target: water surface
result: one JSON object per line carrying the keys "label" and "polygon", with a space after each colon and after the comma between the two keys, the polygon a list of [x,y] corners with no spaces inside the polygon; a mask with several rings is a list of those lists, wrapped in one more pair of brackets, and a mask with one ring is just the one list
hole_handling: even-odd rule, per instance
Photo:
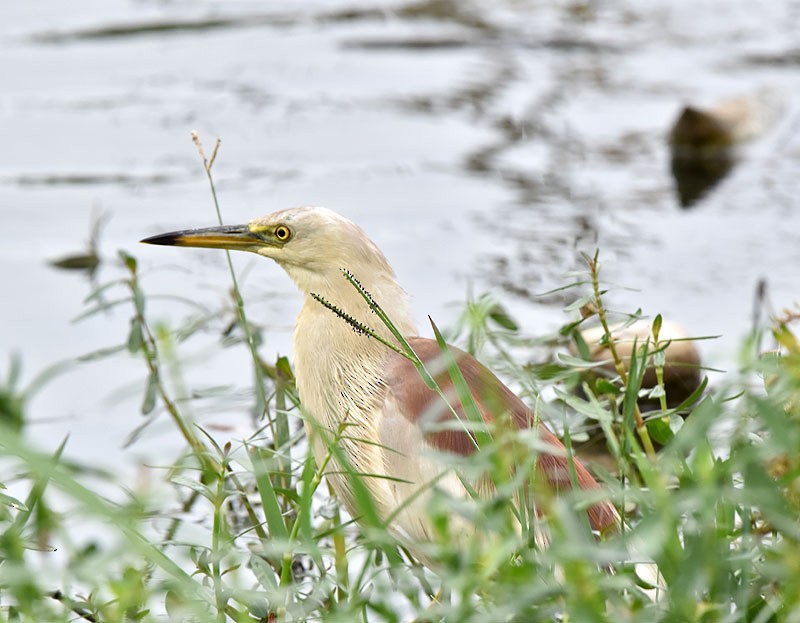
{"label": "water surface", "polygon": [[[696,335],[723,334],[722,339],[701,345],[705,360],[714,367],[735,368],[736,347],[750,324],[756,283],[766,278],[771,302],[778,309],[800,299],[800,45],[796,36],[800,3],[790,0],[756,4],[742,0],[591,3],[538,1],[460,2],[453,1],[155,2],[80,0],[68,4],[44,0],[8,6],[0,33],[0,133],[0,216],[4,235],[0,255],[4,296],[0,353],[21,352],[27,381],[47,365],[125,341],[130,312],[126,306],[75,324],[94,285],[125,276],[115,252],[123,248],[139,257],[148,293],[181,295],[208,307],[227,301],[228,277],[221,253],[139,247],[138,239],[167,229],[214,224],[212,201],[189,131],[197,130],[208,147],[218,135],[223,143],[214,169],[224,216],[231,223],[295,204],[323,204],[357,221],[382,246],[414,300],[421,327],[428,313],[447,326],[468,292],[495,291],[529,334],[546,332],[564,321],[563,300],[535,296],[568,280],[565,274],[580,265],[579,254],[600,247],[606,278],[639,291],[618,291],[609,302],[615,308],[668,315]],[[156,458],[176,441],[166,419],[123,455],[119,447],[140,420],[137,410],[145,371],[141,361],[119,355],[108,361],[83,363],[50,384],[32,403],[32,435],[53,446],[69,431],[69,453],[111,464]],[[677,199],[665,137],[683,105],[766,93],[774,104],[761,136],[741,148],[738,163],[727,177],[687,210]],[[288,353],[299,297],[277,268],[255,258],[238,256],[252,316],[267,328],[264,354]],[[220,347],[223,320],[209,328],[206,341],[182,347],[189,387],[248,386],[250,366],[244,349]],[[100,239],[101,268],[94,276],[52,269],[47,261],[82,250],[94,210],[111,215]],[[194,405],[207,424],[234,425],[233,436],[249,430],[246,397],[221,414],[212,400]],[[192,311],[190,305],[154,298],[148,308],[153,318],[176,324]]]}

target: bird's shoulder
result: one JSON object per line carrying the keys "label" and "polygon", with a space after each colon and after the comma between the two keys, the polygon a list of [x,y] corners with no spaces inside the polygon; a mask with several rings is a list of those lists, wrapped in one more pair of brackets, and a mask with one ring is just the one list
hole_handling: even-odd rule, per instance
{"label": "bird's shoulder", "polygon": [[[425,431],[428,442],[437,449],[469,455],[474,449],[474,443],[462,427],[450,425],[455,416],[467,422],[467,411],[459,397],[447,363],[449,359],[435,340],[419,337],[411,337],[408,342],[446,397],[447,402],[434,390],[429,387],[412,361],[397,353],[392,353],[387,357],[384,378],[386,385],[386,401],[392,412]],[[520,428],[531,426],[533,415],[529,408],[501,380],[469,353],[449,345],[448,352],[456,363],[469,388],[475,405],[484,421],[493,422],[499,417],[508,417]]]}

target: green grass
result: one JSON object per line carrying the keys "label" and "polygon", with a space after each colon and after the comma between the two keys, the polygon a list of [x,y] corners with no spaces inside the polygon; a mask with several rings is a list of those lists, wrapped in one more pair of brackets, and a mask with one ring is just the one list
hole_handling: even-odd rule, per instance
{"label": "green grass", "polygon": [[[449,459],[467,476],[490,474],[498,485],[495,497],[454,500],[437,491],[428,506],[439,536],[425,548],[431,571],[411,558],[377,517],[365,488],[355,486],[362,512],[360,528],[345,518],[329,497],[322,474],[297,434],[278,446],[259,429],[251,439],[229,440],[197,428],[171,396],[163,372],[181,361],[166,364],[162,352],[174,350],[177,332],[151,329],[135,260],[125,255],[132,316],[126,347],[141,358],[148,373],[141,410],[167,414],[186,440],[185,451],[162,470],[167,498],[126,492],[113,502],[97,491],[122,486],[87,465],[75,465],[37,451],[15,424],[4,424],[0,444],[5,470],[25,499],[0,495],[0,615],[4,620],[49,621],[67,620],[334,621],[548,621],[552,620],[791,621],[800,619],[800,459],[800,349],[788,322],[771,327],[785,354],[758,358],[751,342],[742,348],[742,369],[694,405],[686,421],[673,419],[667,446],[654,459],[642,450],[635,417],[636,388],[579,398],[566,391],[585,370],[553,359],[545,379],[523,367],[512,370],[513,355],[527,341],[516,328],[495,320],[499,304],[486,298],[468,304],[462,329],[471,335],[468,343],[484,345],[483,357],[496,363],[531,392],[561,387],[560,399],[538,404],[539,413],[558,430],[563,410],[570,409],[576,439],[593,427],[604,430],[621,476],[605,474],[606,484],[620,507],[630,509],[631,532],[598,543],[575,511],[592,501],[584,494],[555,498],[542,491],[539,505],[546,509],[553,543],[544,551],[533,544],[517,495],[533,465],[537,442],[523,433],[484,441],[470,461]],[[624,542],[634,536],[658,563],[670,587],[667,596],[655,605],[648,600],[625,564]],[[289,362],[264,365],[269,413],[299,416]],[[87,545],[72,535],[88,521],[106,536]],[[25,407],[18,387],[9,382],[4,389],[17,413]],[[465,542],[457,533],[459,520],[476,524],[477,536]],[[567,326],[563,334],[549,337],[549,348],[571,339],[577,326]],[[346,465],[335,443],[343,429],[330,435],[330,455]],[[646,427],[662,421],[663,411],[640,414]],[[519,464],[521,476],[511,477],[507,462]],[[189,516],[205,518],[199,525],[187,521]],[[603,570],[616,562],[616,574]]]}
{"label": "green grass", "polygon": [[[259,355],[260,329],[248,323],[242,298],[234,286],[235,334],[252,355],[254,412],[259,415],[249,439],[233,439],[197,426],[183,397],[200,388],[183,388],[182,344],[214,325],[192,316],[172,330],[148,316],[148,294],[135,258],[122,253],[124,276],[99,290],[120,295],[109,304],[103,296],[90,297],[87,315],[123,304],[130,314],[129,333],[100,356],[119,357],[122,350],[140,359],[147,379],[142,386],[141,412],[169,420],[183,437],[185,447],[154,469],[160,486],[141,492],[90,465],[64,461],[62,444],[55,453],[42,453],[24,431],[28,396],[46,383],[47,374],[27,388],[19,388],[17,362],[0,376],[0,464],[7,489],[0,489],[0,621],[385,621],[454,622],[619,621],[800,622],[800,351],[791,311],[755,331],[742,347],[738,367],[712,390],[671,411],[661,392],[639,388],[645,365],[663,365],[658,318],[652,322],[656,340],[641,344],[631,364],[599,382],[586,383],[587,363],[578,330],[598,315],[610,322],[597,256],[587,258],[587,272],[567,288],[575,302],[565,313],[565,326],[554,335],[529,337],[490,296],[469,301],[451,336],[515,384],[535,412],[576,449],[589,434],[603,434],[615,471],[598,471],[611,497],[627,516],[628,530],[600,541],[591,534],[580,510],[596,500],[596,494],[578,493],[557,497],[538,486],[534,469],[539,440],[524,431],[492,430],[479,436],[475,455],[469,459],[446,457],[469,483],[487,477],[495,483],[495,494],[454,499],[435,489],[427,505],[437,537],[423,547],[427,566],[414,559],[383,524],[359,476],[351,475],[361,517],[356,525],[331,498],[323,474],[330,458],[347,467],[336,441],[348,430],[321,431],[329,449],[327,460],[317,466],[293,420],[302,416],[288,359],[265,363]],[[651,601],[629,562],[628,546],[633,543],[659,566],[670,588],[658,603]],[[543,550],[533,542],[528,491],[536,491],[537,506],[545,511],[552,544]],[[644,412],[636,399],[645,391],[658,398],[660,409]],[[769,339],[783,354],[760,357],[760,344]],[[464,539],[459,526],[474,525],[475,535]],[[537,364],[520,364],[528,352],[536,352]],[[655,454],[652,439],[665,446]]]}

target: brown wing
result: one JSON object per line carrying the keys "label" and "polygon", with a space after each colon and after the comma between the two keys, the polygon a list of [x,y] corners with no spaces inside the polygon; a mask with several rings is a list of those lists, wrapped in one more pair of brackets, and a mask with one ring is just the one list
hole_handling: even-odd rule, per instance
{"label": "brown wing", "polygon": [[[475,449],[475,444],[466,431],[457,427],[447,428],[426,425],[426,423],[443,423],[454,418],[446,402],[435,391],[428,388],[411,362],[401,355],[391,354],[387,362],[386,379],[389,392],[402,416],[424,433],[426,442],[437,449],[464,455],[471,454]],[[534,418],[531,410],[487,368],[466,352],[450,346],[450,351],[455,358],[484,420],[491,423],[496,415],[509,414],[519,429],[533,426]],[[552,453],[541,452],[537,460],[537,469],[555,491],[572,488],[571,468],[564,446],[545,426],[539,424],[539,434],[544,443],[553,449]],[[410,338],[409,343],[431,373],[460,418],[466,422],[465,410],[458,398],[437,343],[427,338]],[[604,532],[617,530],[620,517],[610,502],[598,502],[587,510],[591,528]],[[595,490],[601,487],[582,464],[573,456],[577,483],[583,490]]]}

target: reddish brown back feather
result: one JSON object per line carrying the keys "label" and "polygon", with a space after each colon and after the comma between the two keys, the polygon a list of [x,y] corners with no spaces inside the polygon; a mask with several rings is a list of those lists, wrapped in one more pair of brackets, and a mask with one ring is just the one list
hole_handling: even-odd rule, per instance
{"label": "reddish brown back feather", "polygon": [[[447,429],[430,425],[453,420],[450,409],[436,392],[427,387],[411,362],[403,356],[391,354],[387,363],[386,381],[404,416],[422,428],[427,428],[426,439],[436,449],[469,456],[475,449],[475,444],[466,431],[457,428]],[[531,410],[487,368],[466,352],[450,346],[450,350],[471,390],[472,395],[484,420],[491,423],[496,415],[509,414],[520,429],[533,426],[534,418]],[[541,452],[537,460],[537,469],[544,477],[548,485],[555,491],[572,488],[570,461],[566,458],[564,444],[544,426],[539,424],[539,435],[546,445],[553,448],[553,453]],[[452,381],[441,356],[440,348],[434,340],[423,338],[410,338],[409,343],[428,369],[460,418],[466,420],[465,410],[458,398]],[[587,513],[592,528],[604,532],[616,530],[618,526],[618,513],[609,502],[598,502],[589,507]],[[576,480],[582,490],[595,490],[601,487],[582,464],[573,456]]]}

